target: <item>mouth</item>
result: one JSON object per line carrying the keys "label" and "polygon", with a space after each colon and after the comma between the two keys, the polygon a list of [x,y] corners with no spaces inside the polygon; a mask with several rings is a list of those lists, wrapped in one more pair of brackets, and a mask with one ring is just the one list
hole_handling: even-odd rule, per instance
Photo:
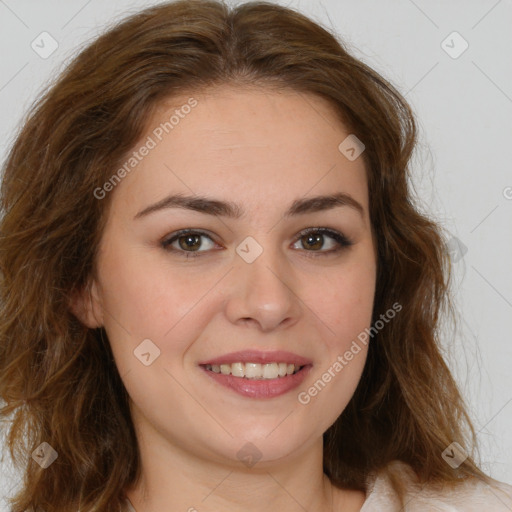
{"label": "mouth", "polygon": [[292,353],[279,351],[268,352],[252,351],[241,351],[199,363],[199,367],[203,370],[204,374],[218,384],[229,390],[245,397],[264,399],[279,396],[291,391],[300,385],[307,376],[313,365],[310,360]]}

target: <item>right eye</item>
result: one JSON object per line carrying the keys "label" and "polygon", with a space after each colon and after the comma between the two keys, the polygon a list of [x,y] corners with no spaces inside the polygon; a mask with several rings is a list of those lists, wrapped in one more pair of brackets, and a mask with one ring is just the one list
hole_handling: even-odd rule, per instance
{"label": "right eye", "polygon": [[[213,243],[213,239],[205,233],[200,231],[189,229],[184,229],[172,234],[169,238],[165,239],[162,243],[162,247],[166,250],[184,256],[188,258],[192,257],[196,257],[200,255],[195,253],[207,252],[211,247],[201,250],[200,249],[203,245],[201,238],[204,237],[209,239]],[[178,247],[173,245],[177,243]]]}

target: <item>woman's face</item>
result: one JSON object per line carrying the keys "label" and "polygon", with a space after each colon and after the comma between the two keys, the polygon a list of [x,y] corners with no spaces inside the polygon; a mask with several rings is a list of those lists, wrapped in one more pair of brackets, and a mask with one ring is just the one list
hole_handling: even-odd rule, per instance
{"label": "woman's face", "polygon": [[[92,327],[104,325],[118,368],[130,396],[133,418],[142,443],[151,439],[161,452],[177,450],[223,463],[289,459],[317,443],[347,405],[360,379],[368,348],[359,342],[359,352],[351,348],[358,335],[370,326],[376,280],[376,260],[368,207],[367,181],[362,157],[354,158],[360,148],[349,139],[339,146],[349,135],[325,101],[312,95],[222,86],[205,93],[179,97],[161,105],[127,163],[121,182],[111,188],[112,202],[97,261],[97,277],[92,286],[92,303],[86,303],[85,322]],[[178,230],[190,229],[194,233],[177,236]],[[300,369],[295,375],[279,376]]]}

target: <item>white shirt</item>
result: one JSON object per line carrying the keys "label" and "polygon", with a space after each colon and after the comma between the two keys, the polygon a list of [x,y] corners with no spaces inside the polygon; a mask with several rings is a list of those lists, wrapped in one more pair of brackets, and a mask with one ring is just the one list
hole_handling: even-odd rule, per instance
{"label": "white shirt", "polygon": [[400,476],[400,480],[405,483],[406,493],[404,499],[405,507],[401,507],[396,493],[393,489],[387,473],[384,471],[375,478],[368,480],[367,497],[360,512],[492,512],[512,512],[512,486],[501,482],[495,482],[492,487],[478,478],[469,479],[453,490],[449,485],[419,485],[411,467],[399,461],[390,464]]}
{"label": "white shirt", "polygon": [[[406,491],[404,499],[405,507],[401,506],[397,495],[392,486],[386,471],[382,471],[375,477],[368,479],[367,486],[366,499],[359,512],[512,512],[512,486],[501,482],[496,482],[492,487],[486,483],[476,478],[468,480],[453,490],[447,485],[438,486],[430,485],[419,485],[416,481],[415,474],[410,466],[396,460],[390,464],[405,485]],[[127,499],[125,512],[136,512],[131,503]],[[261,510],[265,509],[264,503]]]}

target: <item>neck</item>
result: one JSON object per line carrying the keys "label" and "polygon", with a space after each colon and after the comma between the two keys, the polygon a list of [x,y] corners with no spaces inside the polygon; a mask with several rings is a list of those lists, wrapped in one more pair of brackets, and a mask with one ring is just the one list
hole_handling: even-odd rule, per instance
{"label": "neck", "polygon": [[147,443],[139,443],[141,456],[141,477],[126,493],[137,512],[172,510],[211,512],[221,510],[226,512],[243,510],[247,512],[266,510],[270,512],[333,511],[333,499],[338,500],[340,489],[334,491],[330,481],[323,473],[321,440],[292,460],[258,463],[249,468],[238,462],[214,462],[210,459],[201,459],[167,443],[158,443],[157,439],[147,438]]}

